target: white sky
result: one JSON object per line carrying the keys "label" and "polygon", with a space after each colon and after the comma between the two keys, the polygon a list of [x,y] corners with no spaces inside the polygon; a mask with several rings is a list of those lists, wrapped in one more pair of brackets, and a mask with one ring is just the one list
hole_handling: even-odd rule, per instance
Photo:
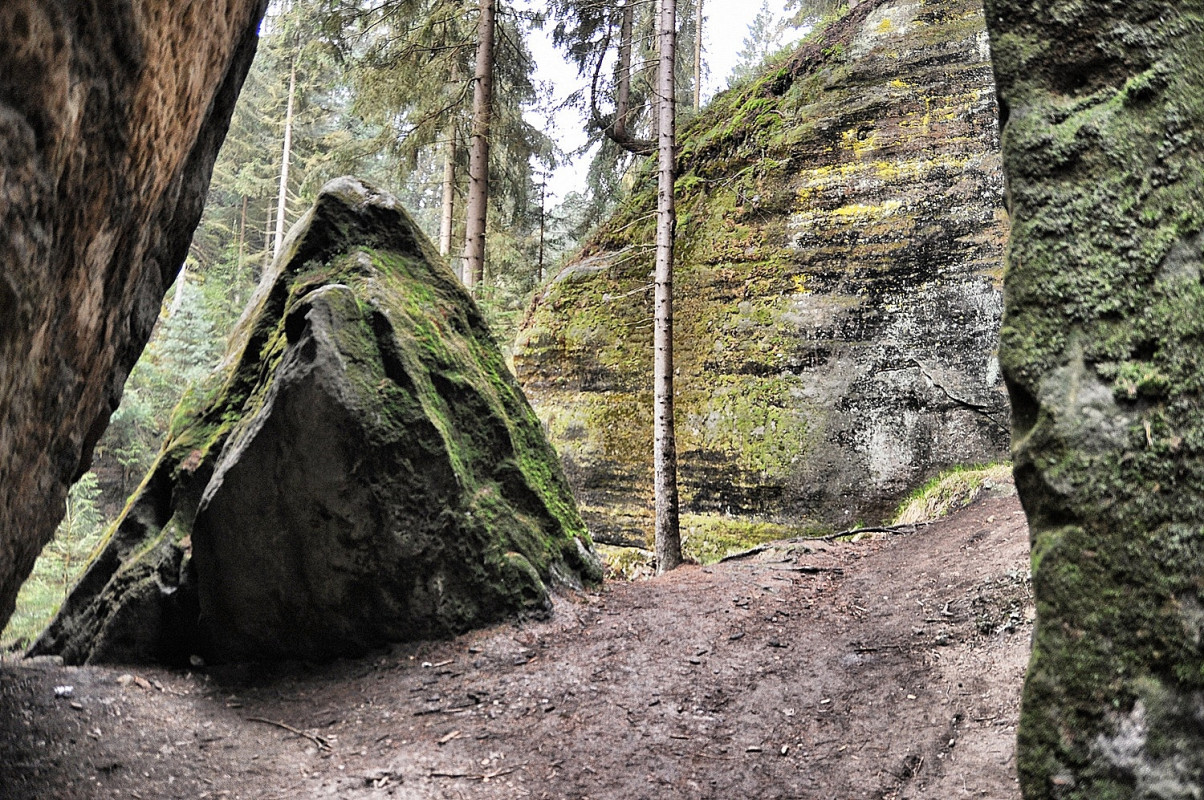
{"label": "white sky", "polygon": [[[760,0],[704,0],[704,102],[727,85],[727,79],[736,62],[749,26],[759,10]],[[551,45],[550,26],[542,32],[534,32],[529,41],[537,67],[536,78],[551,85],[554,104],[562,101],[570,94],[585,85],[585,80],[577,76],[575,67],[566,63],[559,51]],[[576,112],[562,113],[545,128],[565,152],[573,151],[585,142],[584,122]],[[577,163],[562,166],[549,178],[549,194],[560,199],[569,191],[582,190],[589,156],[577,159]]]}

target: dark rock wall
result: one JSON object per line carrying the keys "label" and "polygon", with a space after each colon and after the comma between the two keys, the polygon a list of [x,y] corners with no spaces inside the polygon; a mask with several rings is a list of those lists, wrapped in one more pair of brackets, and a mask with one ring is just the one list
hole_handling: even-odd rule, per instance
{"label": "dark rock wall", "polygon": [[[1006,458],[1008,409],[995,354],[1001,303],[1002,250],[1007,235],[994,89],[981,5],[977,0],[879,0],[860,4],[838,23],[813,35],[790,61],[742,88],[727,92],[682,129],[676,301],[677,433],[685,528],[735,528],[752,520],[841,526],[888,513],[904,493],[945,467]],[[519,377],[564,460],[590,529],[603,541],[642,540],[651,527],[651,270],[655,193],[651,173],[577,260],[541,291],[520,333],[515,361]]]}
{"label": "dark rock wall", "polygon": [[1204,796],[1204,379],[1204,176],[1204,4],[1197,2],[1063,0],[1041,3],[989,0],[987,10],[1002,108],[1004,157],[1014,226],[1005,289],[1007,307],[999,351],[1014,408],[1015,477],[1031,526],[1038,620],[1019,733],[1019,770],[1025,798],[1157,798],[1175,800]]}
{"label": "dark rock wall", "polygon": [[184,258],[203,206],[213,162],[256,47],[256,29],[267,0],[212,2],[168,0],[6,0],[0,4],[0,350],[0,625],[10,617],[18,589],[62,516],[67,488],[87,467],[94,446],[120,397],[124,381],[151,333],[161,298]]}
{"label": "dark rock wall", "polygon": [[601,580],[601,570],[555,455],[470,296],[394,198],[347,177],[328,183],[261,285],[233,338],[222,368],[177,407],[159,461],[33,653],[59,653],[69,662],[188,662],[193,654],[220,661],[353,656],[383,643],[449,635],[518,614],[546,613],[549,589]]}

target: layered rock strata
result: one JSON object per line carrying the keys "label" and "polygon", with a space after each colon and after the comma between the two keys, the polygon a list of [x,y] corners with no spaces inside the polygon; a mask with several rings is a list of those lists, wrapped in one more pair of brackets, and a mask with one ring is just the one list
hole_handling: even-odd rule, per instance
{"label": "layered rock strata", "polygon": [[1004,123],[1004,160],[1015,224],[1006,283],[1006,317],[1001,336],[1001,359],[1013,403],[1016,483],[1031,525],[1037,619],[1032,660],[1023,698],[1018,754],[1025,798],[1188,798],[1204,796],[1204,414],[1204,329],[1200,310],[1204,305],[1204,138],[1204,5],[1198,3],[991,0],[987,4]]}
{"label": "layered rock strata", "polygon": [[260,286],[216,375],[177,407],[163,451],[103,549],[32,652],[61,654],[68,662],[155,661],[186,663],[194,654],[210,661],[332,657],[357,654],[387,642],[443,636],[515,615],[547,612],[550,586],[578,587],[602,578],[599,565],[555,456],[470,297],[394,197],[345,177],[327,185]]}
{"label": "layered rock strata", "polygon": [[[685,531],[737,532],[751,522],[835,526],[882,517],[907,491],[945,467],[1006,458],[1008,409],[996,357],[1003,247],[1008,231],[999,158],[995,96],[981,5],[977,0],[870,0],[808,39],[792,58],[746,85],[726,92],[685,127],[681,136],[676,311],[677,437]],[[642,543],[651,526],[651,280],[655,182],[648,172],[632,196],[571,265],[539,292],[519,336],[515,363],[519,377],[558,449],[592,531],[601,541]]]}
{"label": "layered rock strata", "polygon": [[267,0],[232,0],[219,4],[170,0],[126,0],[122,2],[31,0],[5,0],[0,7],[0,200],[0,626],[11,616],[17,591],[63,514],[67,488],[89,465],[91,452],[117,405],[126,378],[151,333],[162,297],[183,262],[206,195],[211,169],[257,43],[256,30]]}

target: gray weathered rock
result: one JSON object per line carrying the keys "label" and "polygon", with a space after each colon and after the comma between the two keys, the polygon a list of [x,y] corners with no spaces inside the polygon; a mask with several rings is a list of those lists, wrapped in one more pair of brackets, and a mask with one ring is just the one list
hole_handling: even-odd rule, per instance
{"label": "gray weathered rock", "polygon": [[90,462],[91,453],[121,395],[123,383],[151,333],[161,299],[184,258],[202,208],[213,163],[256,46],[256,29],[267,0],[231,0],[217,14],[212,4],[171,0],[78,1],[8,0],[0,4],[0,338],[0,627],[11,616],[18,588],[62,516],[67,488]]}
{"label": "gray weathered rock", "polygon": [[194,653],[211,660],[320,658],[359,653],[385,642],[443,636],[520,613],[545,613],[549,586],[599,581],[601,570],[553,451],[468,294],[394,198],[346,177],[328,184],[253,298],[224,361],[206,389],[180,403],[159,460],[113,537],[32,652],[61,654],[69,662],[185,660]]}
{"label": "gray weathered rock", "polygon": [[[796,525],[843,525],[888,514],[907,491],[946,467],[1006,458],[1008,408],[996,358],[1003,248],[1007,234],[994,88],[979,1],[869,0],[811,39],[786,63],[723,95],[682,130],[676,297],[677,435],[684,527],[741,537],[750,519]],[[580,258],[540,292],[520,333],[515,363],[521,381],[561,453],[590,528],[601,541],[643,540],[651,527],[651,248],[655,181],[649,180],[589,244]]]}
{"label": "gray weathered rock", "polygon": [[1013,405],[1016,483],[1031,524],[1037,620],[1032,661],[1023,697],[1018,756],[1022,790],[1028,800],[1127,798],[1178,800],[1204,797],[1204,413],[1204,287],[1200,282],[1204,217],[1204,3],[988,0],[987,10],[1002,108],[1004,157],[1014,223],[1000,354]]}

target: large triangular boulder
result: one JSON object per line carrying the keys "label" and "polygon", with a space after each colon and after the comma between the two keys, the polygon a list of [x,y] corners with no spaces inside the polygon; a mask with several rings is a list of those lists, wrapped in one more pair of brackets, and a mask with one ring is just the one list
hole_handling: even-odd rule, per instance
{"label": "large triangular boulder", "polygon": [[101,553],[33,651],[62,654],[69,662],[210,659],[320,658],[357,653],[386,642],[447,635],[517,614],[542,613],[549,607],[548,588],[599,580],[599,566],[556,457],[472,300],[395,199],[351,178],[329,183],[264,281],[233,338],[225,361],[208,386],[182,401],[159,459]]}

